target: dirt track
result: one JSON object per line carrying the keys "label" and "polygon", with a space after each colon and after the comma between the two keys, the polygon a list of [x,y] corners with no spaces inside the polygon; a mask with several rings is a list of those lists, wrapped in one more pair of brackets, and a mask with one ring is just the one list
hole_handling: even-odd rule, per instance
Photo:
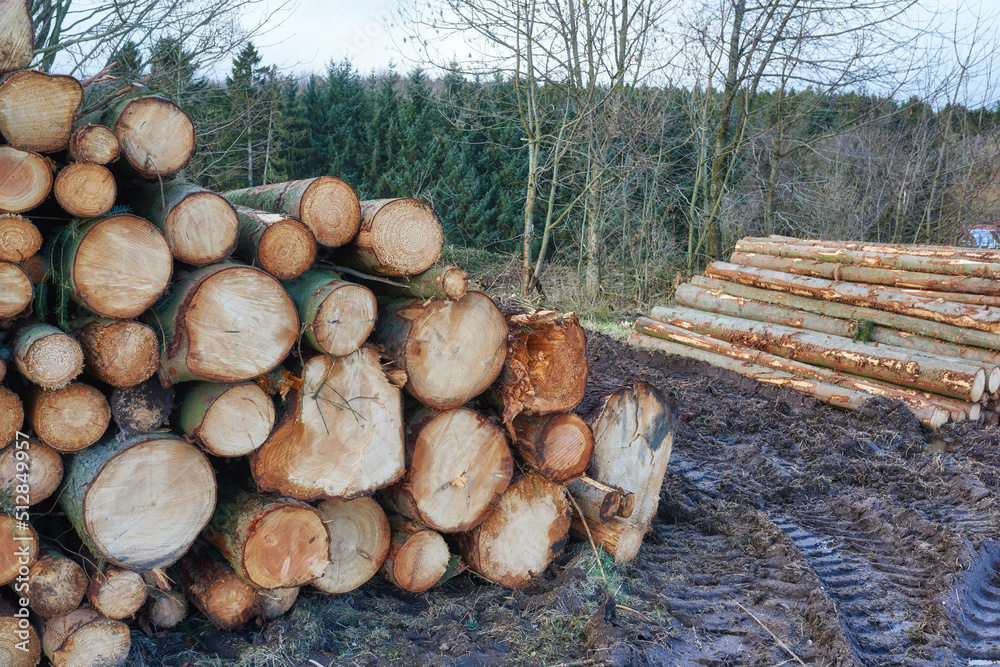
{"label": "dirt track", "polygon": [[[177,632],[141,646],[134,665],[227,664],[241,654],[246,664],[335,664],[794,665],[797,658],[808,665],[970,665],[1000,661],[1000,515],[996,504],[1000,479],[1000,433],[994,428],[953,428],[930,436],[902,406],[877,398],[853,415],[692,361],[629,348],[593,333],[588,350],[593,393],[636,379],[648,380],[672,394],[682,416],[657,518],[635,562],[617,570],[617,606],[610,604],[587,544],[572,546],[537,587],[513,594],[464,575],[428,596],[402,594],[377,579],[346,597],[305,596],[292,616],[238,636],[220,635],[193,621],[185,639]],[[310,654],[283,652],[294,661],[251,662],[239,646],[265,647],[297,638]],[[225,657],[222,663],[207,660],[212,653]]]}

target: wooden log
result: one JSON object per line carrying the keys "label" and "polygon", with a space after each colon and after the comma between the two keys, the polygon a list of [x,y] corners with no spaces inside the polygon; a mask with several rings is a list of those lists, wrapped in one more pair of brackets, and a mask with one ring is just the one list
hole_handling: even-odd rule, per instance
{"label": "wooden log", "polygon": [[343,246],[352,240],[358,232],[361,221],[361,210],[357,196],[352,188],[342,180],[328,175],[316,178],[268,185],[227,192],[223,195],[233,204],[272,213],[281,214],[301,221],[312,231],[318,244],[331,248]]}
{"label": "wooden log", "polygon": [[580,417],[569,412],[539,416],[518,415],[512,422],[514,434],[512,449],[520,458],[540,474],[554,482],[564,484],[583,475],[587,469],[593,450],[593,436],[589,427]]}
{"label": "wooden log", "polygon": [[83,568],[75,561],[67,557],[53,545],[43,541],[40,547],[38,560],[31,566],[26,582],[12,583],[12,588],[21,595],[25,597],[32,612],[44,618],[63,616],[75,610],[83,600],[88,586],[88,578]]}
{"label": "wooden log", "polygon": [[159,428],[167,421],[173,408],[174,391],[172,387],[164,388],[156,378],[151,378],[135,386],[115,389],[111,394],[109,402],[112,418],[123,434],[130,435],[150,432]]}
{"label": "wooden log", "polygon": [[241,382],[269,372],[288,355],[298,337],[299,323],[294,304],[276,279],[261,270],[229,262],[221,262],[182,275],[172,296],[156,309],[156,318],[163,333],[165,348],[161,357],[160,380],[166,387],[179,382],[198,379],[216,382]]}
{"label": "wooden log", "polygon": [[129,627],[120,621],[105,618],[91,608],[84,606],[63,616],[47,619],[44,624],[42,634],[43,651],[55,667],[122,667],[126,663],[131,646]]}
{"label": "wooden log", "polygon": [[135,321],[104,318],[91,318],[77,325],[76,335],[81,344],[85,361],[85,369],[88,374],[114,387],[133,387],[151,378],[159,367],[159,346],[155,330],[148,325]]}
{"label": "wooden log", "polygon": [[[631,345],[700,360],[720,368],[726,369],[769,385],[792,390],[817,399],[832,406],[847,410],[856,410],[873,396],[867,393],[807,378],[791,373],[773,369],[710,352],[640,333],[635,331],[626,341]],[[933,429],[948,421],[949,415],[948,411],[939,407],[920,408],[908,407],[922,423]]]}
{"label": "wooden log", "polygon": [[30,382],[44,388],[55,389],[64,387],[79,375],[83,369],[83,354],[81,346],[76,340],[57,328],[46,324],[31,324],[22,327],[18,330],[14,345],[14,363],[21,374]]}
{"label": "wooden log", "polygon": [[771,290],[751,287],[727,281],[700,276],[694,276],[690,284],[730,295],[784,306],[793,309],[837,318],[871,322],[903,331],[915,333],[965,346],[974,346],[992,350],[1000,350],[1000,340],[992,334],[880,310],[824,301]]}
{"label": "wooden log", "polygon": [[27,68],[34,56],[34,34],[31,15],[31,2],[17,0],[0,4],[0,72],[6,72]]}
{"label": "wooden log", "polygon": [[481,414],[464,407],[440,412],[421,410],[408,421],[406,443],[406,472],[403,480],[382,492],[392,509],[437,531],[448,533],[468,531],[483,521],[496,506],[511,480],[513,473],[513,461],[503,431]]}
{"label": "wooden log", "polygon": [[362,286],[341,280],[339,275],[331,271],[313,270],[283,284],[295,304],[301,321],[304,325],[303,338],[312,348],[336,357],[350,354],[359,348],[373,331],[377,314],[377,302],[372,291]]}
{"label": "wooden log", "polygon": [[14,439],[18,431],[22,428],[24,421],[24,413],[22,401],[18,395],[5,387],[0,386],[0,447],[4,447]]}
{"label": "wooden log", "polygon": [[19,263],[19,265],[22,271],[27,275],[33,286],[37,287],[43,280],[47,271],[47,267],[45,258],[43,253],[38,253]]}
{"label": "wooden log", "polygon": [[242,579],[226,562],[215,560],[205,554],[197,554],[191,553],[184,557],[177,566],[183,577],[185,595],[190,602],[207,617],[214,626],[222,630],[235,630],[246,624],[253,616],[257,603],[256,590]]}
{"label": "wooden log", "polygon": [[10,667],[35,667],[41,662],[42,644],[41,640],[26,614],[22,611],[24,607],[16,609],[4,599],[0,597],[0,664]]}
{"label": "wooden log", "polygon": [[30,307],[33,295],[33,287],[31,281],[22,268],[13,263],[0,261],[0,318],[12,318],[20,314]]}
{"label": "wooden log", "polygon": [[1000,295],[1000,283],[992,279],[968,276],[956,276],[849,265],[801,258],[782,257],[757,253],[735,252],[730,258],[729,263],[733,264],[831,280],[877,285],[890,286],[897,289],[934,290],[942,292],[958,292],[985,295]]}
{"label": "wooden log", "polygon": [[673,404],[659,389],[645,382],[635,382],[602,398],[586,417],[594,435],[594,453],[591,461],[590,478],[633,492],[635,496],[634,507],[630,520],[644,531],[656,514],[661,487],[672,447],[676,416]]}
{"label": "wooden log", "polygon": [[87,600],[94,609],[105,617],[119,620],[131,617],[145,604],[147,597],[147,588],[142,576],[138,572],[121,568],[111,564],[106,564],[101,567],[91,567],[90,580],[86,592]]}
{"label": "wooden log", "polygon": [[542,310],[508,316],[509,328],[506,363],[495,390],[504,402],[503,421],[508,424],[517,414],[536,415],[571,411],[583,399],[588,371],[586,359],[586,335],[574,314]]}
{"label": "wooden log", "polygon": [[440,410],[458,407],[485,390],[500,374],[506,355],[506,321],[492,300],[482,292],[470,291],[459,301],[437,300],[398,301],[386,302],[380,309],[373,339],[384,347],[387,354],[407,376],[406,390],[426,406]]}
{"label": "wooden log", "polygon": [[0,212],[9,213],[19,213],[31,210],[43,202],[52,189],[53,179],[53,169],[49,161],[36,153],[19,149],[12,146],[0,146]]}
{"label": "wooden log", "polygon": [[193,124],[188,116],[178,105],[163,97],[144,95],[136,97],[125,97],[109,106],[101,119],[101,124],[111,128],[118,138],[122,155],[129,166],[139,177],[152,181],[169,178],[185,167],[192,157],[195,147],[195,134]]}
{"label": "wooden log", "polygon": [[277,278],[286,280],[297,277],[310,268],[316,257],[316,240],[311,230],[300,221],[283,215],[242,207],[236,207],[239,220],[239,238],[236,255],[242,261],[261,268]]}
{"label": "wooden log", "polygon": [[215,474],[204,454],[178,436],[163,433],[108,439],[75,455],[67,467],[63,488],[59,498],[60,504],[82,540],[95,554],[120,567],[135,569],[164,568],[176,562],[187,550],[212,516],[216,500]]}
{"label": "wooden log", "polygon": [[173,266],[170,250],[162,233],[146,220],[131,214],[119,214],[92,221],[79,226],[68,225],[55,241],[57,266],[53,268],[57,277],[78,304],[99,315],[115,318],[126,319],[137,317],[155,303],[165,291],[170,282]]}
{"label": "wooden log", "polygon": [[75,118],[83,102],[84,92],[80,82],[72,76],[48,74],[37,70],[22,70],[8,73],[0,77],[0,132],[9,144],[23,150],[47,153],[61,151],[68,146]]}
{"label": "wooden log", "polygon": [[[963,421],[970,416],[978,404],[949,398],[935,394],[913,390],[888,383],[830,370],[826,368],[784,358],[745,346],[716,339],[667,324],[640,317],[636,324],[636,331],[739,360],[813,379],[875,396],[881,396],[898,400],[933,417],[933,412],[927,413],[927,407],[934,406],[946,410],[954,421]],[[938,423],[929,423],[928,426],[937,427]]]}
{"label": "wooden log", "polygon": [[316,510],[303,502],[286,498],[274,498],[224,485],[220,490],[218,506],[203,535],[215,546],[238,574],[254,587],[267,589],[296,587],[310,583],[322,575],[328,565],[329,539],[326,527]]}
{"label": "wooden log", "polygon": [[327,594],[345,593],[357,588],[369,580],[378,571],[388,554],[390,542],[390,526],[385,513],[379,504],[370,497],[360,497],[353,500],[325,500],[316,507],[329,535],[328,564],[322,576],[311,583]]}
{"label": "wooden log", "polygon": [[108,212],[114,205],[117,194],[117,187],[113,174],[104,166],[90,163],[76,162],[68,165],[58,172],[53,185],[53,193],[60,207],[74,218],[87,218],[100,216]]}
{"label": "wooden log", "polygon": [[148,597],[145,612],[149,622],[159,629],[168,629],[176,627],[186,618],[188,609],[187,597],[180,591],[162,591],[152,587],[148,593]]}
{"label": "wooden log", "polygon": [[256,607],[262,621],[267,621],[277,619],[289,611],[297,599],[300,591],[300,587],[283,588],[262,590],[256,590]]}
{"label": "wooden log", "polygon": [[26,393],[25,405],[27,422],[42,441],[59,452],[73,453],[92,445],[103,436],[111,420],[111,411],[107,400],[101,392],[90,385],[75,382],[58,389],[33,388]]}
{"label": "wooden log", "polygon": [[40,250],[42,243],[42,237],[37,227],[29,220],[16,214],[5,214],[0,216],[0,260],[8,262],[22,262],[35,254]]}
{"label": "wooden log", "polygon": [[163,183],[154,183],[134,189],[123,196],[123,201],[129,204],[135,213],[147,219],[163,232],[173,256],[178,260],[197,267],[204,266],[224,259],[233,253],[237,245],[239,234],[239,221],[236,212],[231,204],[218,194],[186,181],[176,180]]}
{"label": "wooden log", "polygon": [[64,473],[63,463],[60,453],[35,438],[17,440],[0,450],[0,495],[6,493],[13,497],[17,495],[16,491],[19,485],[26,484],[29,491],[28,495],[29,505],[37,505],[50,497],[58,488]]}
{"label": "wooden log", "polygon": [[951,301],[958,303],[967,303],[996,309],[1000,307],[1000,296],[954,292],[937,291],[896,287],[895,289],[903,293],[921,297]]}
{"label": "wooden log", "polygon": [[403,422],[400,390],[389,382],[382,372],[378,352],[367,344],[348,356],[335,358],[320,354],[307,361],[302,370],[301,386],[290,391],[285,412],[271,435],[252,457],[253,476],[260,489],[303,500],[326,498],[349,499],[366,495],[399,479],[404,471]]}
{"label": "wooden log", "polygon": [[635,496],[617,487],[602,483],[589,477],[583,476],[569,483],[566,488],[572,496],[588,523],[604,523],[619,515],[626,494]]}
{"label": "wooden log", "polygon": [[603,523],[593,522],[588,521],[586,527],[575,512],[571,524],[570,533],[574,538],[586,541],[592,539],[595,544],[614,557],[616,563],[626,563],[632,561],[638,553],[644,536],[644,531],[629,521],[618,517],[614,517]]}
{"label": "wooden log", "polygon": [[443,537],[435,531],[416,522],[400,517],[390,517],[391,539],[387,555],[381,567],[381,573],[389,582],[409,592],[418,593],[426,591],[438,584],[446,573],[452,556]]}
{"label": "wooden log", "polygon": [[435,264],[440,256],[444,238],[442,226],[436,214],[427,204],[411,198],[373,200],[361,202],[361,225],[348,253],[348,263],[367,272],[390,276],[410,276],[422,273]]}
{"label": "wooden log", "polygon": [[465,296],[468,290],[468,274],[458,266],[448,266],[435,267],[413,276],[406,276],[390,279],[378,276],[369,276],[361,272],[351,271],[352,277],[379,295],[403,298],[428,298],[458,300]]}
{"label": "wooden log", "polygon": [[749,237],[745,240],[751,242],[780,242],[806,246],[843,248],[849,250],[895,254],[908,254],[927,257],[935,257],[947,259],[966,259],[987,262],[993,262],[1000,259],[1000,254],[994,249],[986,249],[952,246],[912,244],[899,244],[801,239],[774,235],[764,238]]}
{"label": "wooden log", "polygon": [[[21,519],[21,514],[15,515],[0,512],[0,586],[9,584],[21,576],[27,577],[31,566],[37,561],[39,538],[37,533],[31,525]],[[18,505],[28,505],[24,501],[26,494],[19,494],[12,500]]]}
{"label": "wooden log", "polygon": [[987,377],[982,366],[951,358],[917,353],[904,349],[873,343],[858,343],[834,336],[726,316],[706,314],[694,309],[658,309],[667,324],[715,338],[741,344],[782,357],[936,393],[972,402],[979,401],[986,387]]}
{"label": "wooden log", "polygon": [[247,455],[259,448],[271,433],[276,417],[273,401],[260,386],[252,382],[229,384],[202,382],[187,386],[186,392],[179,401],[179,418],[177,426],[207,452],[216,456],[231,457]]}
{"label": "wooden log", "polygon": [[91,163],[101,165],[106,165],[117,160],[120,155],[120,145],[117,137],[112,130],[102,125],[90,124],[83,124],[75,129],[70,137],[68,147],[68,156],[71,161]]}
{"label": "wooden log", "polygon": [[533,473],[529,473],[510,484],[495,511],[473,530],[455,535],[459,551],[470,568],[489,580],[509,588],[520,589],[528,585],[532,579],[545,570],[551,562],[565,547],[570,525],[570,504],[564,487]]}

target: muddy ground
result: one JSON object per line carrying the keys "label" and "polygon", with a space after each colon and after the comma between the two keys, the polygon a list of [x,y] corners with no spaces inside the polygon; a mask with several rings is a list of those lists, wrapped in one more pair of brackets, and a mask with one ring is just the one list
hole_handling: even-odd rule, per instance
{"label": "muddy ground", "polygon": [[963,665],[1000,663],[1000,433],[996,428],[953,427],[928,435],[902,405],[877,398],[855,413],[841,412],[795,394],[770,388],[697,362],[631,348],[594,333],[588,349],[593,391],[641,378],[671,393],[682,416],[655,523],[634,563],[619,567],[605,557],[598,563],[587,544],[572,545],[537,585],[523,592],[507,592],[467,574],[426,595],[407,595],[376,579],[352,594],[332,598],[306,593],[288,617],[236,634],[216,633],[194,617],[178,631],[149,637],[133,632],[133,665],[511,665]]}

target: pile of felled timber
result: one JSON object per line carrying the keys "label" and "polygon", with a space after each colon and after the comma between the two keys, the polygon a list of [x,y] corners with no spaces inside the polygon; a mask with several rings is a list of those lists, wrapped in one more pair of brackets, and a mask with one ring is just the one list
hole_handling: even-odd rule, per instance
{"label": "pile of felled timber", "polygon": [[638,318],[629,342],[637,346],[699,359],[767,383],[790,388],[841,408],[854,410],[873,395],[899,399],[930,429],[949,421],[977,420],[981,423],[998,424],[1000,383],[1000,251],[940,246],[872,244],[771,237],[740,240],[729,262],[711,262],[704,274],[677,288],[674,308],[654,307],[649,318]]}
{"label": "pile of felled timber", "polygon": [[[521,589],[546,569],[572,536],[591,540],[622,561],[634,558],[655,511],[672,441],[673,410],[660,391],[644,382],[627,385],[584,399],[588,375],[585,334],[572,313],[503,311],[485,294],[468,289],[467,274],[457,267],[437,266],[444,234],[430,206],[407,198],[361,202],[348,184],[329,176],[217,194],[182,180],[195,146],[192,122],[178,105],[137,86],[100,99],[73,77],[16,69],[0,79],[0,438],[0,665],[36,665],[43,651],[57,665],[123,665],[130,648],[129,618],[145,631],[172,627],[185,618],[189,602],[221,629],[284,614],[305,584],[334,595],[355,589],[377,573],[406,591],[425,592],[468,568],[501,585]],[[6,71],[31,60],[30,39]]]}

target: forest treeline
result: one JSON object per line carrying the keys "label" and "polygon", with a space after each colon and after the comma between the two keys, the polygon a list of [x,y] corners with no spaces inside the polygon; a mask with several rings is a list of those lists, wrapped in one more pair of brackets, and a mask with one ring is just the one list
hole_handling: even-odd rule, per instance
{"label": "forest treeline", "polygon": [[1000,219],[998,127],[1000,108],[972,108],[853,92],[782,89],[757,91],[729,117],[726,143],[720,145],[718,127],[725,93],[695,86],[604,85],[599,104],[569,95],[556,83],[533,85],[529,91],[538,110],[533,145],[525,138],[525,84],[500,75],[489,79],[390,69],[365,75],[344,60],[304,77],[290,77],[263,63],[252,43],[243,48],[223,81],[202,76],[181,44],[164,38],[146,55],[133,45],[117,53],[115,71],[169,94],[191,115],[198,132],[198,149],[186,177],[210,188],[223,190],[330,174],[350,182],[362,199],[413,196],[431,203],[442,219],[449,245],[512,256],[530,272],[523,287],[547,287],[547,275],[583,284],[578,295],[593,300],[603,292],[643,306],[668,290],[677,277],[695,271],[713,256],[724,255],[741,236],[769,234],[894,242],[953,242],[968,225]]}

